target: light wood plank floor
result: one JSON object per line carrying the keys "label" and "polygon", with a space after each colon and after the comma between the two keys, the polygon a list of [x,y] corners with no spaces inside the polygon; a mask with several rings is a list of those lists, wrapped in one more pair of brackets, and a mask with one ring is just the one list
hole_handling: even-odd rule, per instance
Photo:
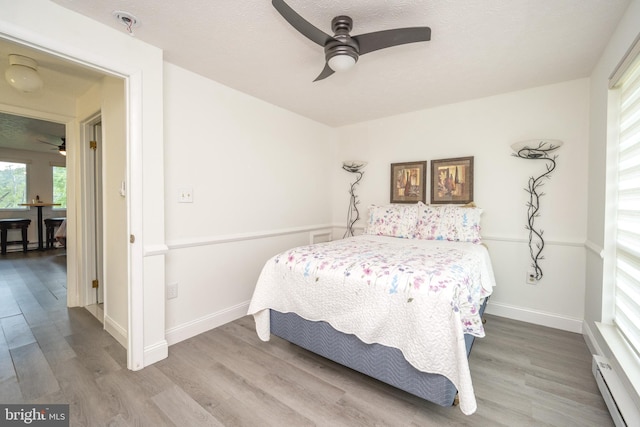
{"label": "light wood plank floor", "polygon": [[31,252],[26,256],[14,252],[0,258],[0,403],[70,403],[71,425],[78,426],[164,426],[367,426],[378,425],[401,426],[609,426],[613,425],[591,374],[590,356],[582,336],[487,315],[487,338],[476,340],[470,360],[478,406],[475,415],[465,417],[457,407],[444,408],[421,400],[319,357],[275,337],[267,344],[257,339],[252,318],[246,317],[170,347],[168,359],[137,372],[127,371],[125,350],[102,329],[102,325],[84,309],[65,307],[65,284],[64,257],[57,251],[43,253]]}

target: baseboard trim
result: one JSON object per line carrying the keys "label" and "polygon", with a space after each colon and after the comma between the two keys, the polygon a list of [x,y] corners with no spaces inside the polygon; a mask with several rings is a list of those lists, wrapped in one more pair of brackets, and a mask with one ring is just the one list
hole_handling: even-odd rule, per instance
{"label": "baseboard trim", "polygon": [[162,340],[152,345],[144,347],[143,358],[143,364],[145,367],[164,359],[168,357],[168,344],[166,340]]}
{"label": "baseboard trim", "polygon": [[104,329],[111,335],[126,349],[128,348],[128,337],[127,330],[119,325],[117,322],[105,314],[104,317]]}
{"label": "baseboard trim", "polygon": [[583,322],[583,328],[582,333],[585,341],[592,355],[596,355],[605,356],[595,337],[594,333],[590,327],[588,322]]}
{"label": "baseboard trim", "polygon": [[187,339],[240,318],[247,314],[250,301],[245,302],[237,305],[186,323],[166,330],[165,337],[168,345],[172,345]]}
{"label": "baseboard trim", "polygon": [[489,300],[486,310],[486,313],[511,319],[567,331],[578,333],[583,333],[583,320],[546,312],[513,306]]}

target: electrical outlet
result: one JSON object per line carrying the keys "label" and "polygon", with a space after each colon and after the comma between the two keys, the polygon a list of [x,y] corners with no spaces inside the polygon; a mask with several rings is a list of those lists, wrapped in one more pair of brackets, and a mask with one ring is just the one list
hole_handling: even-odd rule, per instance
{"label": "electrical outlet", "polygon": [[193,189],[191,188],[182,188],[178,190],[178,203],[193,203]]}
{"label": "electrical outlet", "polygon": [[167,299],[173,299],[178,297],[178,283],[171,283],[167,285],[166,289],[166,293]]}
{"label": "electrical outlet", "polygon": [[526,283],[531,285],[535,285],[538,283],[538,279],[536,278],[536,274],[535,270],[528,270],[527,273],[526,279]]}

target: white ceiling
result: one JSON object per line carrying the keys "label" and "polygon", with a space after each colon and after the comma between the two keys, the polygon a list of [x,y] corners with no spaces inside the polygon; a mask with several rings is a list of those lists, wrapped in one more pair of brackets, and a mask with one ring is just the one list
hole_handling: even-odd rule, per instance
{"label": "white ceiling", "polygon": [[[114,10],[124,10],[136,16],[139,21],[133,36],[163,49],[165,60],[273,104],[331,126],[339,126],[496,94],[589,76],[630,0],[397,0],[393,2],[378,0],[326,0],[322,2],[287,0],[290,6],[323,32],[330,33],[330,21],[335,15],[346,14],[354,19],[353,35],[398,27],[429,26],[432,30],[432,41],[389,48],[363,56],[353,69],[318,82],[312,82],[324,66],[323,49],[294,30],[272,6],[270,1],[202,0],[159,2],[155,0],[52,0],[61,5],[121,31],[127,30],[113,15]],[[4,73],[10,53],[24,54],[38,60],[46,89],[74,96],[84,93],[91,84],[101,77],[100,73],[35,50],[0,39],[0,70]],[[15,144],[32,149],[49,149],[36,139],[57,140],[60,127],[54,132],[47,123],[17,121],[13,126],[6,125],[10,117],[0,116],[0,146],[7,145],[7,133]],[[14,129],[24,127],[31,129],[21,142],[17,140]]]}
{"label": "white ceiling", "polygon": [[135,37],[164,49],[165,60],[263,100],[332,126],[339,126],[470,99],[589,76],[595,64],[628,4],[628,0],[367,0],[327,0],[320,2],[286,0],[289,5],[311,23],[326,33],[330,33],[330,21],[335,15],[346,14],[354,19],[353,35],[400,27],[429,26],[432,30],[432,41],[389,48],[363,56],[353,69],[318,82],[312,82],[325,65],[323,49],[302,36],[285,21],[267,0],[240,1],[234,0],[200,0],[159,2],[155,0],[52,0],[59,4],[122,31],[127,30],[111,13],[116,9],[132,13],[140,23],[134,30]]}

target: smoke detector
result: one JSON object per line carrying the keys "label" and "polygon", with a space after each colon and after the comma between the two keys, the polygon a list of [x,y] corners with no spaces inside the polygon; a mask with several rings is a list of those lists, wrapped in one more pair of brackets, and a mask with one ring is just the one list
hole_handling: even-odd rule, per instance
{"label": "smoke detector", "polygon": [[116,20],[120,23],[126,27],[129,34],[133,35],[133,28],[134,28],[140,25],[140,21],[132,14],[128,12],[124,11],[112,11],[112,15],[116,18]]}

